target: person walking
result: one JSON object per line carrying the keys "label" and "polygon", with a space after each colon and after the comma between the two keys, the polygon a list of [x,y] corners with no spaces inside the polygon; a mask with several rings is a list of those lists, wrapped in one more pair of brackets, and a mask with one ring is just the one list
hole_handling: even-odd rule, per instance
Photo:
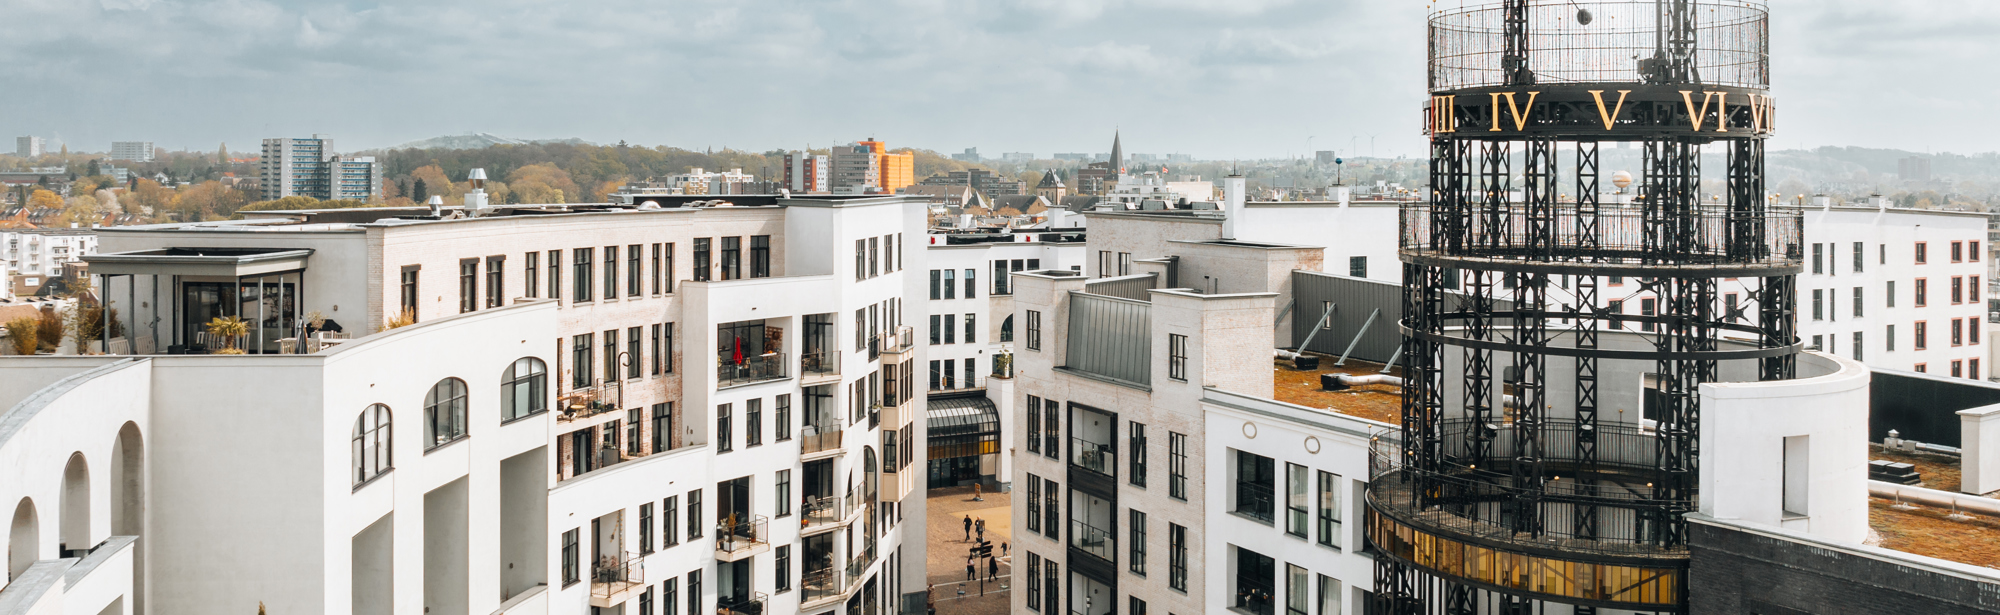
{"label": "person walking", "polygon": [[973,522],[969,514],[964,517],[963,524],[965,532],[965,541],[970,542],[971,538],[971,531],[973,526]]}
{"label": "person walking", "polygon": [[966,580],[969,581],[976,580],[976,571],[975,558],[968,556],[966,563],[966,571],[967,575]]}
{"label": "person walking", "polygon": [[1003,557],[1010,555],[1010,547],[1008,542],[1003,541],[1001,548],[1002,553]]}
{"label": "person walking", "polygon": [[979,542],[984,542],[983,536],[984,532],[985,522],[982,517],[975,524],[975,529]]}
{"label": "person walking", "polygon": [[988,575],[988,580],[997,580],[999,565],[997,558],[989,558]]}

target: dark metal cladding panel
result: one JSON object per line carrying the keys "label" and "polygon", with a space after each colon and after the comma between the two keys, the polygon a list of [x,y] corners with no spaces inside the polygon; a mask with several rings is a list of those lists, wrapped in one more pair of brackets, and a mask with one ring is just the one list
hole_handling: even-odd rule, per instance
{"label": "dark metal cladding panel", "polygon": [[1142,302],[1081,292],[1071,292],[1070,299],[1066,367],[1128,382],[1150,385],[1151,351],[1150,304]]}
{"label": "dark metal cladding panel", "polygon": [[[1396,283],[1310,271],[1293,271],[1293,293],[1296,303],[1291,313],[1292,321],[1291,330],[1295,343],[1306,341],[1308,334],[1313,336],[1305,350],[1338,357],[1361,333],[1361,342],[1355,345],[1351,358],[1379,363],[1386,362],[1403,342],[1399,324],[1403,314],[1402,286]],[[1329,324],[1314,335],[1313,328],[1325,310],[1328,301],[1336,305]],[[1497,310],[1512,310],[1512,301],[1495,300]],[[1379,309],[1380,313],[1364,332],[1361,328],[1371,313]],[[1447,305],[1455,307],[1459,299],[1458,293],[1447,293]]]}

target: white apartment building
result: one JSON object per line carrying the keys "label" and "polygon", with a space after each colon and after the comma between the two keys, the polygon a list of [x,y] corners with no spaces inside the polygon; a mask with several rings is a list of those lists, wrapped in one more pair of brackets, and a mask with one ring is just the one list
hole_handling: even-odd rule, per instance
{"label": "white apartment building", "polygon": [[[1019,415],[1007,388],[1017,341],[1018,324],[1014,318],[1012,274],[1045,269],[1081,270],[1086,250],[1080,233],[1019,233],[1003,234],[930,234],[926,246],[929,280],[929,321],[915,329],[924,337],[916,342],[927,345],[928,389],[941,421],[969,403],[992,409],[996,432],[953,434],[967,446],[944,446],[942,441],[932,443],[930,456],[926,482],[932,487],[957,486],[977,481],[995,487],[1011,481],[1011,451],[998,446]],[[950,401],[960,397],[985,400],[981,402]],[[992,452],[977,443],[993,442]]]}
{"label": "white apartment building", "polygon": [[[1095,233],[1087,273],[1094,278],[1131,274],[1134,255],[1167,254],[1172,243],[1226,239],[1324,247],[1325,272],[1400,283],[1401,271],[1397,255],[1398,203],[1390,201],[1316,201],[1282,202],[1246,201],[1242,177],[1227,177],[1223,181],[1224,202],[1216,203],[1196,202],[1185,208],[1148,209],[1095,209],[1084,213]],[[1216,282],[1171,275],[1169,285],[1199,288]]]}
{"label": "white apartment building", "polygon": [[140,162],[152,162],[155,157],[155,150],[152,142],[128,141],[116,141],[111,144],[110,158],[114,160]]}
{"label": "white apartment building", "polygon": [[[74,262],[97,251],[98,237],[95,229],[0,229],[0,263],[5,263],[5,272],[10,276],[26,276],[44,279],[61,274],[65,263]],[[30,286],[40,286],[40,281],[26,282]]]}
{"label": "white apartment building", "polygon": [[263,140],[259,164],[260,181],[265,201],[291,196],[306,196],[322,200],[345,200],[374,201],[381,193],[382,171],[373,157],[344,156],[337,154],[331,138],[317,134],[309,138],[275,138]]}
{"label": "white apartment building", "polygon": [[[1365,478],[1370,431],[1387,426],[1276,400],[1273,363],[1279,308],[1290,300],[1290,272],[1319,269],[1322,249],[1316,247],[1213,239],[1164,242],[1165,251],[1135,253],[1132,274],[1099,279],[1074,270],[1014,273],[1014,318],[1022,327],[1015,355],[1014,401],[1025,409],[1022,428],[1009,433],[1006,446],[1014,452],[1016,612],[1084,614],[1270,612],[1281,594],[1287,605],[1357,609],[1373,580],[1370,559],[1359,554],[1360,535],[1341,521],[1354,517],[1355,478]],[[1184,280],[1206,274],[1216,286],[1198,290],[1166,283],[1173,267]],[[1172,228],[1182,221],[1163,217],[1154,224]],[[1102,228],[1088,241],[1096,251]]]}
{"label": "white apartment building", "polygon": [[47,150],[47,143],[45,137],[31,136],[19,136],[17,140],[16,155],[23,158],[34,158],[44,155]]}
{"label": "white apartment building", "polygon": [[1850,207],[1804,207],[1803,211],[1806,271],[1798,277],[1798,333],[1806,345],[1877,367],[1979,379],[1989,377],[1992,366],[1981,360],[1989,354],[1984,346],[1987,311],[1984,279],[1987,214],[1868,206]]}
{"label": "white apartment building", "polygon": [[[118,229],[92,264],[131,335],[106,345],[144,354],[3,362],[10,399],[61,400],[113,371],[141,381],[109,383],[121,402],[81,401],[79,407],[126,412],[97,426],[40,410],[87,439],[146,443],[145,474],[102,475],[90,484],[142,490],[148,503],[130,524],[91,524],[93,533],[59,541],[56,522],[81,510],[127,510],[96,491],[86,500],[38,490],[61,471],[0,478],[0,500],[29,507],[15,524],[22,579],[71,574],[92,561],[62,563],[57,545],[111,545],[106,557],[135,558],[105,594],[77,598],[91,613],[114,600],[167,612],[257,608],[296,613],[659,613],[753,613],[900,612],[924,587],[922,460],[924,391],[911,383],[927,348],[896,339],[906,297],[921,297],[925,252],[901,239],[923,236],[922,202],[901,197],[803,199],[743,196],[727,204],[667,197],[642,206],[576,205],[425,210],[395,209],[274,212],[247,220]],[[0,456],[51,468],[71,455],[64,441],[28,445],[0,434]],[[209,335],[199,323],[231,315],[250,321],[249,336],[233,341]],[[67,601],[77,589],[39,583],[22,588]],[[242,349],[241,357],[199,354],[222,346]],[[144,536],[132,550],[104,537]]]}

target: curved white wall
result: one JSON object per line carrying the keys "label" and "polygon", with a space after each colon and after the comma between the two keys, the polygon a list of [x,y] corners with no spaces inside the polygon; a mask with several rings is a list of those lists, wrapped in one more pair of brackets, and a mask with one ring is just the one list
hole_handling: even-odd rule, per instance
{"label": "curved white wall", "polygon": [[[1700,470],[1700,512],[1721,519],[1736,519],[1799,530],[1835,540],[1861,542],[1868,532],[1867,483],[1867,434],[1870,378],[1868,368],[1852,360],[1820,353],[1804,353],[1798,359],[1798,379],[1780,382],[1745,382],[1701,385]],[[1794,500],[1789,513],[1786,504],[1788,492]]]}

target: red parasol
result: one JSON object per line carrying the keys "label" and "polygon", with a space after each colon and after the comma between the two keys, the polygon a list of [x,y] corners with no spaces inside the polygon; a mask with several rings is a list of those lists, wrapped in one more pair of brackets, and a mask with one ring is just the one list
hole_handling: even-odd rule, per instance
{"label": "red parasol", "polygon": [[735,337],[732,358],[733,363],[739,366],[744,364],[744,357],[741,337]]}

